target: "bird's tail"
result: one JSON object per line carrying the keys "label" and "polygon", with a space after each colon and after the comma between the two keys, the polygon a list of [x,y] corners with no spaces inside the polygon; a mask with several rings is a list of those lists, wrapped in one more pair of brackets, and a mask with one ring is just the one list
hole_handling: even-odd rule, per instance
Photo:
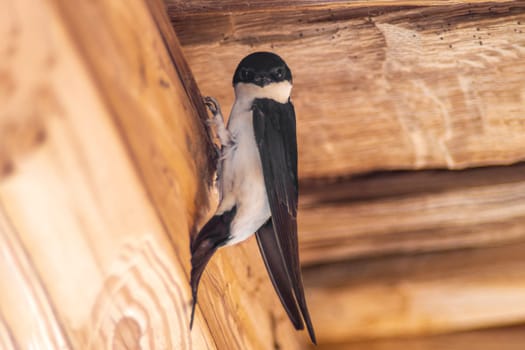
{"label": "bird's tail", "polygon": [[213,216],[204,226],[192,242],[190,247],[192,256],[191,261],[192,267],[190,281],[193,301],[190,322],[190,329],[192,328],[197,300],[198,285],[203,272],[207,264],[217,249],[228,241],[230,234],[230,224],[235,215],[236,207],[220,215]]}

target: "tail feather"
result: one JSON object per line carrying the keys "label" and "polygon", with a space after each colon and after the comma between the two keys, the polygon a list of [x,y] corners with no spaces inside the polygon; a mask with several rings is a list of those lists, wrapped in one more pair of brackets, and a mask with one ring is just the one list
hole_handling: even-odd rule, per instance
{"label": "tail feather", "polygon": [[304,329],[303,321],[293,292],[292,283],[288,272],[286,268],[286,264],[282,255],[275,236],[272,221],[270,218],[256,233],[257,242],[269,276],[280,300],[292,323],[297,330]]}
{"label": "tail feather", "polygon": [[209,261],[217,249],[228,241],[230,234],[230,224],[234,217],[236,212],[236,207],[233,207],[232,209],[220,215],[213,216],[204,226],[192,242],[190,248],[192,256],[191,261],[192,267],[190,281],[193,301],[190,322],[190,329],[192,328],[197,301],[198,287],[203,272]]}

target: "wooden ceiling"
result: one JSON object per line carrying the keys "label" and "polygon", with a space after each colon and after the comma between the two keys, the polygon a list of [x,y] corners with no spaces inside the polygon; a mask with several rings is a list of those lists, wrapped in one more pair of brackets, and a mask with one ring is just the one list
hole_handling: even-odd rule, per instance
{"label": "wooden ceiling", "polygon": [[302,1],[281,3],[252,1],[244,2],[180,1],[168,0],[168,10],[180,41],[203,94],[216,96],[228,112],[233,98],[231,76],[241,57],[256,50],[270,50],[282,55],[294,73],[293,99],[297,109],[298,125],[300,172],[302,179],[318,179],[386,169],[460,168],[482,165],[508,164],[525,158],[525,122],[522,107],[525,103],[525,89],[523,84],[525,47],[525,1],[481,2],[477,4],[464,4],[460,1],[380,1],[334,2]]}
{"label": "wooden ceiling", "polygon": [[[525,322],[524,286],[521,281],[525,254],[525,164],[525,90],[525,1],[293,1],[203,1],[165,0],[169,15],[202,94],[216,97],[228,113],[233,100],[231,76],[239,60],[250,52],[264,50],[279,53],[291,67],[294,77],[293,99],[298,119],[299,165],[301,188],[299,222],[302,258],[313,316],[318,323],[320,343],[347,344],[341,348],[363,348],[361,340],[389,336],[414,336]],[[488,333],[469,333],[455,337],[376,343],[378,349],[412,348],[417,349],[438,348],[447,341],[463,344],[465,339],[487,339]],[[493,349],[480,340],[477,349]]]}

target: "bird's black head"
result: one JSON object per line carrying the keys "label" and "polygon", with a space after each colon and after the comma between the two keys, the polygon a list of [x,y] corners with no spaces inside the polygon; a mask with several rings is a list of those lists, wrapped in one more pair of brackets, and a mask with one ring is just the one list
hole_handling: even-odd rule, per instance
{"label": "bird's black head", "polygon": [[263,87],[272,83],[286,81],[292,82],[292,75],[290,70],[282,58],[275,54],[270,52],[255,52],[242,59],[237,68],[233,77],[233,83],[234,87],[238,83],[251,83]]}

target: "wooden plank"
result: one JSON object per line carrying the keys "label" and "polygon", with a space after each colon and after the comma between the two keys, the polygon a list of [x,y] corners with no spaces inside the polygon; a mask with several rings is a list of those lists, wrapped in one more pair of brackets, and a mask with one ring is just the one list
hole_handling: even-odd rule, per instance
{"label": "wooden plank", "polygon": [[0,345],[2,349],[8,350],[12,350],[20,348],[18,347],[14,341],[13,337],[3,319],[0,319]]}
{"label": "wooden plank", "polygon": [[319,343],[337,343],[378,338],[425,335],[456,331],[524,323],[525,319],[525,242],[499,247],[455,251],[430,254],[420,254],[351,261],[306,269],[304,276],[313,319],[316,323]]}
{"label": "wooden plank", "polygon": [[278,302],[258,255],[254,241],[221,253],[211,263],[202,283],[200,305],[193,331],[188,328],[191,295],[189,288],[189,236],[208,209],[209,158],[213,153],[197,111],[204,111],[198,92],[177,52],[177,42],[167,42],[175,34],[158,32],[172,29],[158,21],[168,23],[160,3],[133,0],[122,3],[95,1],[79,3],[58,0],[34,1],[7,1],[7,11],[0,11],[0,52],[6,53],[0,63],[0,276],[0,285],[10,287],[0,298],[0,343],[2,348],[19,347],[94,349],[112,348],[171,349],[267,349],[277,344],[291,350],[299,347],[298,337],[281,309],[273,307]]}
{"label": "wooden plank", "polygon": [[322,346],[315,348],[321,350],[358,350],[362,349],[373,350],[421,350],[436,349],[459,350],[471,349],[484,350],[521,350],[525,341],[525,326],[510,327],[455,333],[435,336],[414,338],[406,338],[384,339],[372,341],[344,343],[345,344],[329,344]]}
{"label": "wooden plank", "polygon": [[[0,250],[2,254],[2,263],[0,267],[0,279],[4,286],[10,286],[4,290],[0,299],[0,328],[1,340],[0,344],[2,349],[29,348],[35,343],[44,345],[50,348],[71,348],[71,344],[68,339],[52,305],[46,295],[46,289],[40,282],[35,267],[21,243],[16,231],[9,219],[2,205],[0,205]],[[9,322],[5,319],[6,315]]]}
{"label": "wooden plank", "polygon": [[299,170],[301,178],[308,179],[339,176],[385,169],[460,168],[511,163],[525,159],[525,139],[521,136],[525,130],[525,81],[521,78],[525,73],[525,2],[515,1],[468,4],[451,4],[445,1],[443,6],[403,7],[368,7],[304,10],[269,10],[263,13],[237,12],[186,14],[182,12],[171,12],[171,18],[200,87],[205,94],[217,97],[227,112],[232,102],[231,76],[240,58],[252,51],[269,50],[277,52],[288,62],[294,74],[294,102],[298,116]]}
{"label": "wooden plank", "polygon": [[304,264],[317,264],[359,257],[426,251],[433,251],[491,245],[524,240],[525,236],[525,163],[513,166],[473,169],[458,171],[386,172],[323,184],[301,183],[299,222],[301,256]]}
{"label": "wooden plank", "polygon": [[[403,6],[441,6],[466,3],[486,3],[486,0],[476,0],[472,1],[456,0],[352,0],[292,0],[286,1],[270,0],[262,1],[250,0],[246,1],[230,0],[224,0],[219,2],[212,0],[199,0],[195,1],[175,0],[164,0],[167,6],[168,12],[171,16],[177,16],[181,14],[216,13],[233,12],[253,12],[290,10],[291,9],[296,11],[328,8],[331,9],[372,7]],[[508,2],[508,0],[493,0],[492,3],[504,2]]]}

